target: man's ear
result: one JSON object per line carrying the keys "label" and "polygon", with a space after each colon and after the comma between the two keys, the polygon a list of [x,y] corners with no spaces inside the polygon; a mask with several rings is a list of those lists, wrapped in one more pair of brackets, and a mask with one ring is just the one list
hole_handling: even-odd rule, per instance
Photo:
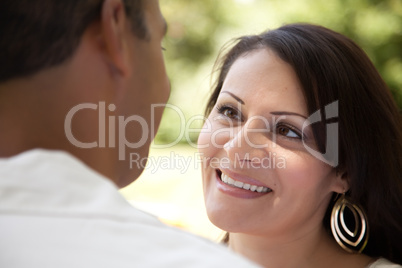
{"label": "man's ear", "polygon": [[339,193],[344,193],[348,191],[350,187],[349,184],[349,178],[347,172],[336,170],[335,179],[333,186],[333,191]]}
{"label": "man's ear", "polygon": [[126,26],[127,17],[126,17],[124,5],[121,0],[105,0],[102,5],[101,18],[101,26],[103,34],[103,40],[105,47],[105,53],[110,65],[114,72],[118,72],[120,75],[127,76],[130,71],[129,58],[129,53],[127,43],[127,31]]}

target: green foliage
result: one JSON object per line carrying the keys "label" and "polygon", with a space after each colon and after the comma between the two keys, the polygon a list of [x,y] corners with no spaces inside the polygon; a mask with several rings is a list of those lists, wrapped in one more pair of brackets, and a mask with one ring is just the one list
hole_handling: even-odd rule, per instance
{"label": "green foliage", "polygon": [[[402,0],[246,0],[205,0],[201,1],[191,0],[161,0],[161,8],[169,26],[168,34],[164,43],[166,49],[166,62],[172,85],[172,92],[170,103],[177,105],[184,113],[187,119],[197,114],[202,114],[204,105],[206,101],[210,84],[205,85],[208,76],[212,70],[213,63],[221,47],[231,39],[246,34],[255,34],[271,28],[275,28],[287,23],[298,22],[307,22],[321,25],[342,33],[351,38],[365,50],[379,71],[390,88],[400,108],[402,109]],[[178,131],[181,126],[175,114],[168,110],[164,116],[160,133],[157,137],[160,143],[176,140]],[[192,140],[197,140],[194,134]],[[183,136],[182,142],[187,141]],[[198,125],[202,124],[200,119]]]}
{"label": "green foliage", "polygon": [[223,4],[224,1],[208,0],[199,1],[179,0],[166,0],[162,2],[163,13],[168,23],[169,27],[168,34],[165,40],[169,48],[169,53],[167,53],[167,61],[173,62],[181,66],[186,66],[187,72],[191,72],[196,71],[201,64],[216,50],[216,45],[214,41],[215,34],[221,25],[228,26],[228,21],[225,17],[225,10]]}

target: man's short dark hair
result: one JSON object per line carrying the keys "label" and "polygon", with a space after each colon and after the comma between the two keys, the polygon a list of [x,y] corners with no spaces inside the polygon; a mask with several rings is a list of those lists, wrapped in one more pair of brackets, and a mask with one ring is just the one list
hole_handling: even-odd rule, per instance
{"label": "man's short dark hair", "polygon": [[[70,58],[77,47],[84,31],[93,20],[100,17],[103,0],[0,0],[0,82],[19,77],[31,75],[43,69],[60,64]],[[123,0],[127,16],[132,21],[132,29],[135,35],[140,38],[146,38],[147,31],[143,15],[142,4],[143,0]]]}

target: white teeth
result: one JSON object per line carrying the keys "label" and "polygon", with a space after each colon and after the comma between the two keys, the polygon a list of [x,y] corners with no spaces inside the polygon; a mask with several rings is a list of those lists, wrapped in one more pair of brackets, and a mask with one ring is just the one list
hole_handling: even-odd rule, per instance
{"label": "white teeth", "polygon": [[235,181],[234,186],[238,187],[239,188],[243,188],[244,183],[243,182]]}
{"label": "white teeth", "polygon": [[227,176],[223,174],[222,175],[222,181],[226,183],[228,182],[228,176]]}
{"label": "white teeth", "polygon": [[222,181],[227,184],[235,187],[240,188],[247,190],[254,191],[252,192],[266,193],[272,191],[272,190],[266,187],[262,186],[251,185],[247,183],[242,183],[244,182],[237,181],[231,178],[227,175],[223,173],[222,172],[221,179]]}

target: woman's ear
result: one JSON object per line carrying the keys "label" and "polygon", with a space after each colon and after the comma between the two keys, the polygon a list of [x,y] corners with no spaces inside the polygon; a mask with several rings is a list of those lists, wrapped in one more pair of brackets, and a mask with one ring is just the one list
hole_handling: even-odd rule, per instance
{"label": "woman's ear", "polygon": [[121,75],[126,76],[130,73],[129,54],[127,43],[127,19],[124,6],[121,0],[105,0],[102,5],[101,20],[102,41],[104,45],[106,59],[113,71],[118,73]]}
{"label": "woman's ear", "polygon": [[347,172],[336,169],[335,176],[335,180],[333,186],[333,191],[337,193],[344,193],[348,191],[350,187],[349,184],[349,178]]}

